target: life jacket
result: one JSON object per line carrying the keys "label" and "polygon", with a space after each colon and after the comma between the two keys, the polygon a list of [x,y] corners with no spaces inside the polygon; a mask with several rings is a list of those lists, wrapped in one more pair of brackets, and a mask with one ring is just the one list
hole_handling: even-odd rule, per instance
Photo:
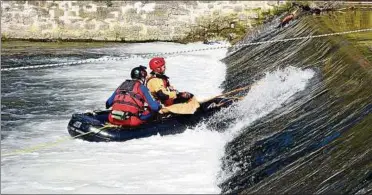
{"label": "life jacket", "polygon": [[[155,74],[157,73],[152,72],[150,77],[147,80],[148,83],[151,79],[156,78],[162,79],[164,87],[168,89],[169,89],[170,84],[169,81],[169,77],[168,77],[165,75],[159,74]],[[165,106],[173,105],[174,103],[174,99],[170,98],[166,100],[160,100],[155,93],[152,93],[153,97],[157,100],[162,102]]]}
{"label": "life jacket", "polygon": [[129,126],[135,126],[139,125],[144,122],[140,120],[139,116],[145,112],[149,112],[147,109],[147,103],[145,99],[144,95],[140,89],[141,82],[134,80],[126,80],[120,85],[116,91],[116,95],[115,95],[113,103],[112,110],[109,116],[109,121],[114,124],[118,125]]}

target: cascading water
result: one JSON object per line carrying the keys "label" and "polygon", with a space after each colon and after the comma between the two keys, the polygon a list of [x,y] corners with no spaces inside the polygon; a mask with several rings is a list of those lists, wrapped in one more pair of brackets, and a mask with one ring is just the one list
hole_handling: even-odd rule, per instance
{"label": "cascading water", "polygon": [[[220,184],[223,193],[257,193],[261,194],[274,193],[288,193],[292,194],[301,193],[363,193],[371,191],[372,158],[371,149],[372,133],[371,129],[372,95],[371,54],[372,32],[362,34],[277,43],[246,47],[228,57],[224,60],[227,64],[227,79],[223,82],[227,90],[249,84],[266,72],[285,67],[292,66],[303,70],[312,69],[315,74],[304,90],[292,96],[277,109],[255,121],[248,126],[242,127],[239,134],[232,139],[226,146],[222,169],[225,176]],[[346,30],[372,28],[372,12],[366,10],[342,13],[338,12],[319,16],[309,16],[295,22],[287,28],[275,31],[269,31],[258,36],[255,41],[274,40],[289,37],[298,37],[328,33],[332,30],[340,32]],[[271,88],[267,85],[265,89]]]}

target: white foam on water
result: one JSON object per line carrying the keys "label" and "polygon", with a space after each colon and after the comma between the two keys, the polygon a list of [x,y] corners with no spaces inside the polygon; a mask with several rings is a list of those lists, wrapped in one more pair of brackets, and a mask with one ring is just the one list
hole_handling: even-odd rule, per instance
{"label": "white foam on water", "polygon": [[[316,73],[310,69],[303,70],[290,66],[284,69],[280,69],[266,74],[263,78],[252,85],[252,86],[248,94],[240,101],[235,109],[228,109],[224,112],[219,113],[220,117],[235,119],[235,124],[230,125],[229,130],[224,133],[227,140],[231,140],[240,133],[242,129],[246,129],[251,123],[280,107],[291,99],[295,93],[304,90],[309,81]],[[220,173],[218,180],[221,182],[234,174],[239,169],[233,165],[230,169]]]}
{"label": "white foam on water", "polygon": [[[214,181],[219,168],[217,154],[224,151],[214,145],[221,145],[218,133],[199,129],[193,129],[182,134],[162,137],[158,136],[119,143],[91,143],[79,140],[66,141],[52,147],[48,147],[29,153],[13,156],[3,156],[2,161],[2,193],[182,193],[196,192],[213,193],[220,192]],[[65,84],[53,90],[62,96],[72,98],[76,101],[69,102],[69,106],[81,112],[86,111],[79,109],[94,105],[93,109],[103,109],[106,100],[121,83],[129,77],[131,69],[139,65],[147,65],[150,59],[133,58],[123,61],[111,61],[67,67],[63,67],[43,70],[47,73],[43,76],[37,75],[34,79],[48,80],[52,79]],[[189,91],[201,99],[222,93],[219,87],[225,77],[226,66],[218,60],[223,58],[227,50],[221,50],[217,52],[198,52],[166,57],[167,65],[167,75],[171,77],[171,83],[181,91]],[[2,154],[19,149],[37,145],[41,143],[48,143],[68,136],[66,127],[69,120],[50,121],[46,117],[43,122],[20,125],[19,130],[8,133],[8,137],[2,143]],[[205,48],[206,46],[200,43],[184,45],[171,43],[151,43],[147,44],[131,44],[116,49],[124,53],[159,52]],[[70,90],[82,86],[78,91]]]}
{"label": "white foam on water", "polygon": [[[248,94],[238,105],[237,110],[226,113],[221,112],[221,117],[229,114],[238,118],[237,123],[224,133],[210,130],[203,123],[181,134],[165,136],[155,136],[116,143],[92,143],[80,140],[71,140],[28,153],[10,156],[3,156],[1,169],[2,183],[1,193],[93,193],[97,194],[106,193],[219,193],[218,182],[218,176],[221,165],[220,158],[224,155],[224,145],[245,126],[260,117],[266,115],[297,92],[304,89],[306,83],[314,73],[310,70],[301,70],[292,67],[267,74]],[[62,96],[73,97],[74,101],[70,102],[69,106],[82,112],[79,108],[95,105],[95,108],[104,108],[105,101],[122,81],[129,77],[130,70],[139,64],[147,65],[149,59],[134,58],[124,61],[113,61],[43,70],[49,73],[42,77],[48,79],[53,79],[65,82],[62,87],[54,90]],[[226,66],[218,60],[224,57],[226,50],[221,50],[198,52],[166,57],[167,65],[167,75],[171,77],[171,82],[178,90],[191,92],[201,99],[220,94],[223,90],[218,87],[224,80],[226,72]],[[63,120],[51,121],[47,117],[43,122],[21,125],[17,131],[8,132],[8,137],[1,142],[2,154],[42,143],[49,143],[68,136],[66,127],[69,119]],[[129,49],[132,53],[146,52],[175,51],[202,48],[206,46],[199,43],[184,45],[172,43],[150,43],[125,45],[122,49],[123,53]],[[68,89],[69,86],[84,86],[84,90],[74,92]]]}

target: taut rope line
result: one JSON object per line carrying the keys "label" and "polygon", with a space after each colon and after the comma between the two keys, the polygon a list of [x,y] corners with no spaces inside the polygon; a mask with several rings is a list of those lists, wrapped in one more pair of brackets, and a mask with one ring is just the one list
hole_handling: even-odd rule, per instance
{"label": "taut rope line", "polygon": [[115,57],[95,59],[83,60],[73,62],[59,63],[55,64],[37,65],[19,67],[9,68],[2,68],[1,71],[7,71],[20,70],[33,69],[53,67],[64,66],[75,65],[95,62],[115,60],[123,60],[138,57],[146,58],[150,58],[156,56],[162,56],[178,54],[194,52],[198,51],[202,51],[222,49],[231,47],[235,49],[237,48],[241,48],[246,46],[263,44],[268,43],[284,42],[297,40],[317,38],[325,37],[329,36],[340,35],[363,32],[372,31],[372,27],[367,29],[363,29],[348,31],[332,33],[317,35],[299,37],[284,39],[272,40],[257,42],[253,42],[244,44],[240,44],[232,46],[227,45],[219,46],[213,46],[205,48],[199,49],[188,50],[172,52],[151,53],[147,53],[140,55],[135,55],[123,57]]}

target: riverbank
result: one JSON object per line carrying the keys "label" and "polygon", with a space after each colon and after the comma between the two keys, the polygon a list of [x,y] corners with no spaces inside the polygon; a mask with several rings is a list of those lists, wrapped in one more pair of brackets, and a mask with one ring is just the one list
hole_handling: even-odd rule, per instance
{"label": "riverbank", "polygon": [[[133,2],[113,2],[109,4],[100,2],[86,1],[81,2],[71,1],[41,2],[42,1],[27,2],[8,1],[10,2],[2,2],[2,41],[60,42],[114,42],[125,43],[166,42],[186,43],[202,41],[206,43],[216,41],[227,41],[234,45],[258,25],[275,20],[278,16],[294,12],[298,9],[293,2],[268,2],[264,1],[256,2],[177,2],[168,3],[164,2],[149,3]],[[372,4],[367,2],[302,2],[301,4],[307,5],[325,10],[337,10],[371,8]]]}
{"label": "riverbank", "polygon": [[179,2],[165,1],[150,2],[112,1],[10,1],[2,2],[2,40],[19,40],[23,39],[46,40],[72,40],[134,42],[165,41],[178,42],[184,38],[200,25],[208,27],[208,20],[216,20],[221,16],[231,16],[222,24],[218,24],[217,30],[221,28],[230,28],[233,23],[242,23],[246,27],[251,26],[253,20],[258,18],[260,12],[269,10],[281,5],[284,2],[262,1],[219,1],[215,2],[193,1],[183,1]]}

